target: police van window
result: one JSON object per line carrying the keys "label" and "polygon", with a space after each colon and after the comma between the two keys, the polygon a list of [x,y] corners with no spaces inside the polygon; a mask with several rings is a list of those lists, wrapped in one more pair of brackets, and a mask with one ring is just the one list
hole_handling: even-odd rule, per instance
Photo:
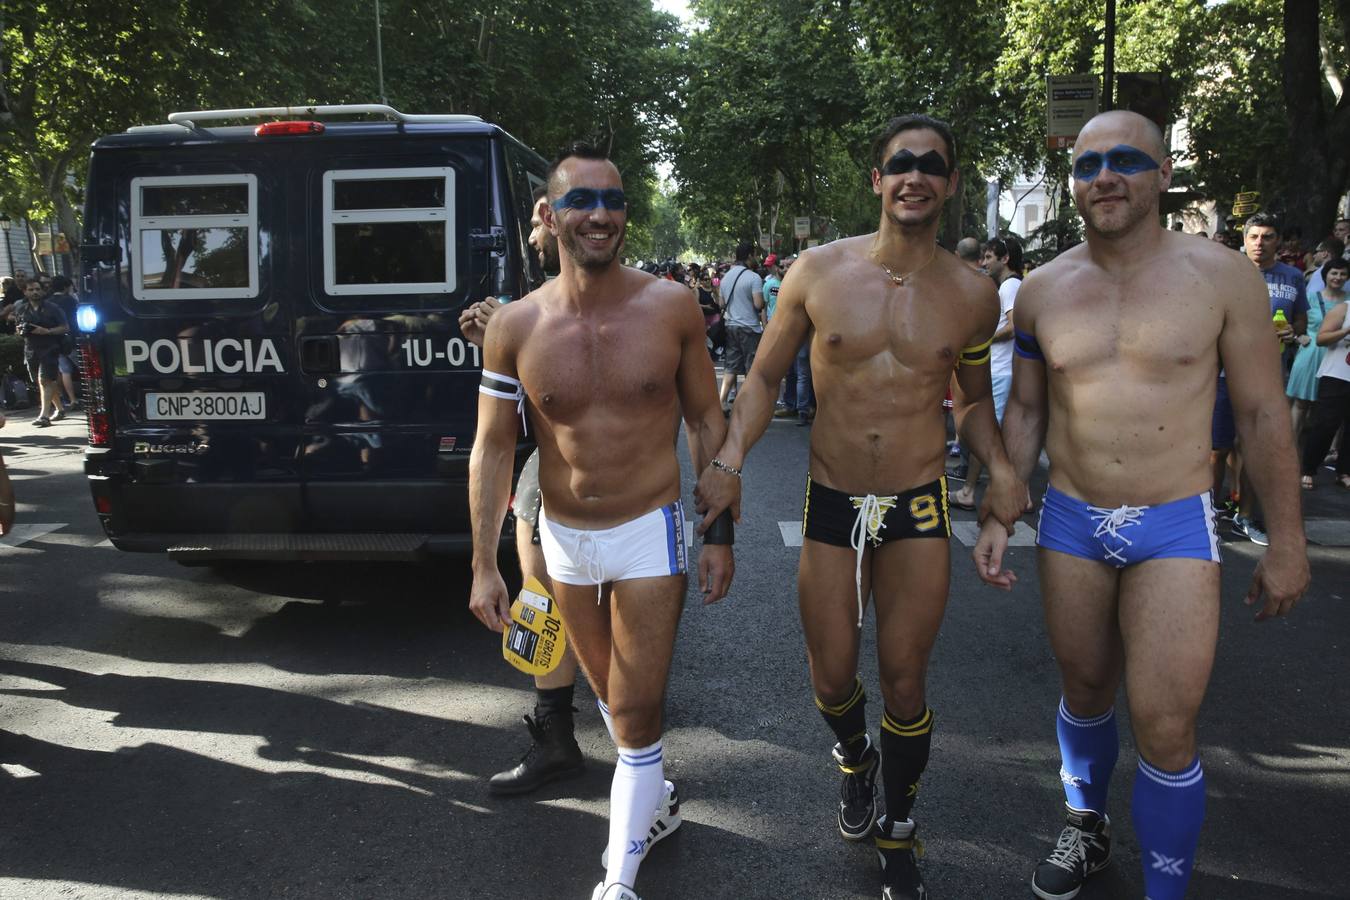
{"label": "police van window", "polygon": [[323,173],[324,287],[329,295],[453,293],[456,289],[455,170],[447,167],[419,168],[336,170]]}
{"label": "police van window", "polygon": [[257,179],[251,174],[132,178],[131,184],[132,288],[136,300],[183,300],[257,297],[258,289]]}

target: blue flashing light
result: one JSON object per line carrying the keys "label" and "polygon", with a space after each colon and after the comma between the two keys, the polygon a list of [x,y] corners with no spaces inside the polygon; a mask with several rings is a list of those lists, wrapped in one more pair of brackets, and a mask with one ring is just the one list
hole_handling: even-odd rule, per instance
{"label": "blue flashing light", "polygon": [[77,308],[76,315],[76,323],[79,330],[84,333],[92,333],[97,330],[99,323],[99,316],[96,307],[88,305],[82,305]]}

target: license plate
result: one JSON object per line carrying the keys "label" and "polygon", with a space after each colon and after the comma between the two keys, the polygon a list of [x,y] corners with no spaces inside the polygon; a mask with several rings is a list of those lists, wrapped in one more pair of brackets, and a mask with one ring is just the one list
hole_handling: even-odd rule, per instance
{"label": "license plate", "polygon": [[265,392],[148,392],[145,396],[146,420],[260,420],[265,418]]}

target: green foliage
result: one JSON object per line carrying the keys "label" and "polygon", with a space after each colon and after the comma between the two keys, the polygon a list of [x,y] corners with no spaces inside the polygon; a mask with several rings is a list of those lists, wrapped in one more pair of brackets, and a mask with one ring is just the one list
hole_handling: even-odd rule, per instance
{"label": "green foliage", "polygon": [[672,193],[666,189],[649,186],[652,199],[646,214],[630,216],[624,253],[627,257],[640,260],[679,258],[685,253],[686,245],[681,225],[681,215]]}
{"label": "green foliage", "polygon": [[[85,149],[96,136],[163,119],[174,110],[377,101],[378,97],[373,0],[235,0],[229,4],[167,0],[153,4],[137,0],[7,0],[0,15],[0,209],[15,217],[60,215],[65,233],[78,242],[77,210]],[[628,193],[637,212],[646,208],[659,131],[668,118],[678,35],[672,17],[652,11],[649,0],[585,0],[560,6],[512,0],[382,0],[385,92],[391,104],[410,112],[470,112],[494,121],[548,157],[570,139],[589,139],[608,148],[632,185]]]}
{"label": "green foliage", "polygon": [[1267,201],[1282,190],[1289,174],[1288,124],[1282,112],[1281,59],[1282,49],[1281,0],[1236,0],[1207,11],[1208,26],[1200,38],[1201,55],[1205,59],[1195,89],[1184,99],[1183,108],[1188,116],[1195,181],[1225,206],[1239,190],[1258,190]]}

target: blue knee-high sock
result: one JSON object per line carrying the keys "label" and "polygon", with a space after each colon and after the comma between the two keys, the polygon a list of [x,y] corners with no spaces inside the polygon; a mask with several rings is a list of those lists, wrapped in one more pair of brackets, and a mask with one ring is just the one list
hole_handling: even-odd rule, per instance
{"label": "blue knee-high sock", "polygon": [[1061,775],[1068,805],[1076,809],[1105,814],[1110,777],[1118,756],[1119,740],[1114,707],[1091,719],[1078,718],[1071,713],[1062,697],[1057,716],[1057,731],[1062,760]]}
{"label": "blue knee-high sock", "polygon": [[1205,811],[1205,788],[1203,771],[1198,757],[1182,772],[1167,772],[1150,765],[1141,756],[1133,791],[1133,820],[1141,851],[1146,896],[1151,900],[1182,900],[1186,892]]}

